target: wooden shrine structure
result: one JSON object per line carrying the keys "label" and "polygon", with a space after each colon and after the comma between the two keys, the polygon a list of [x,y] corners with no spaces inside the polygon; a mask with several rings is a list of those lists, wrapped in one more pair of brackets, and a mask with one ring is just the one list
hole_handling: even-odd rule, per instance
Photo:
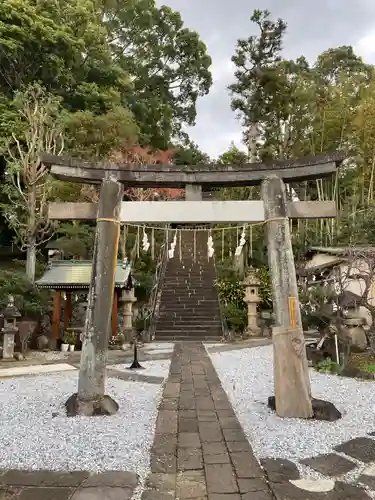
{"label": "wooden shrine structure", "polygon": [[[42,157],[42,161],[56,178],[67,181],[101,185],[99,204],[51,203],[49,209],[49,218],[58,220],[96,219],[97,225],[91,281],[77,395],[71,396],[77,414],[91,415],[106,411],[108,398],[104,393],[105,369],[111,318],[115,269],[121,223],[166,223],[170,224],[193,223],[246,223],[263,222],[267,227],[268,255],[272,283],[273,301],[276,323],[273,332],[275,396],[276,411],[280,417],[313,418],[313,407],[302,326],[289,222],[290,218],[312,219],[337,217],[335,202],[291,202],[287,200],[285,184],[323,178],[334,175],[344,158],[339,154],[329,154],[295,160],[277,161],[269,164],[176,166],[166,165],[136,165],[96,164],[47,155]],[[124,191],[126,187],[149,188],[185,188],[185,201],[123,202]],[[261,185],[261,201],[202,201],[202,192],[210,188]],[[112,409],[116,412],[116,405],[113,401]]]}
{"label": "wooden shrine structure", "polygon": [[[39,289],[48,289],[54,291],[53,302],[52,329],[53,340],[55,344],[60,336],[60,325],[62,308],[64,308],[63,325],[64,332],[71,326],[72,312],[72,296],[83,292],[88,293],[90,287],[92,268],[92,262],[81,260],[53,260],[44,274],[35,284]],[[116,336],[118,329],[118,305],[122,290],[134,287],[130,264],[124,265],[121,263],[117,263],[115,273],[111,322],[111,326],[112,336]]]}

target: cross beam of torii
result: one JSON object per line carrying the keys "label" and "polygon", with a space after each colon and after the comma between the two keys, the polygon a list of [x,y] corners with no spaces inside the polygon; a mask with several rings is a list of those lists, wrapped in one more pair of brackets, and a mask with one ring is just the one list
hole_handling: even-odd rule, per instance
{"label": "cross beam of torii", "polygon": [[[120,223],[201,222],[213,223],[222,222],[265,222],[267,229],[269,266],[271,274],[274,310],[276,318],[276,326],[273,331],[276,410],[279,416],[309,418],[313,417],[313,409],[302,325],[298,299],[298,292],[288,218],[309,218],[334,217],[336,213],[335,206],[330,202],[288,202],[284,182],[290,183],[330,176],[335,173],[344,158],[339,154],[305,158],[295,161],[274,162],[270,164],[224,165],[217,166],[203,165],[181,167],[168,165],[104,165],[81,162],[67,158],[48,156],[43,156],[42,161],[56,178],[73,182],[101,184],[99,204],[50,204],[50,217],[56,219],[96,219],[97,223],[92,272],[81,360],[78,393],[71,396],[67,402],[68,414],[94,415],[100,413],[109,414],[117,411],[118,405],[104,394],[105,372],[113,295],[114,270],[117,258]],[[261,185],[262,201],[234,202],[202,202],[202,188]],[[185,202],[122,202],[125,187],[185,188]]]}
{"label": "cross beam of torii", "polygon": [[296,160],[275,161],[268,163],[253,163],[241,165],[192,165],[186,166],[164,165],[144,165],[134,164],[125,166],[114,164],[104,164],[81,161],[75,159],[50,155],[42,155],[41,160],[45,165],[50,167],[52,176],[67,181],[93,184],[102,182],[106,174],[114,174],[118,180],[126,186],[142,188],[183,188],[188,185],[195,185],[210,188],[238,186],[250,186],[259,185],[268,175],[276,175],[287,183],[300,182],[313,179],[323,178],[334,174],[345,157],[339,153],[311,156]]}
{"label": "cross beam of torii", "polygon": [[[265,221],[264,201],[254,201],[146,201],[122,202],[120,210],[120,221],[124,223],[142,224],[183,223],[256,223]],[[52,220],[93,220],[97,219],[98,203],[64,203],[54,202],[49,204],[48,216]],[[319,202],[312,201],[308,202],[287,202],[287,216],[292,219],[308,219],[331,218],[336,217],[336,204],[332,201]]]}

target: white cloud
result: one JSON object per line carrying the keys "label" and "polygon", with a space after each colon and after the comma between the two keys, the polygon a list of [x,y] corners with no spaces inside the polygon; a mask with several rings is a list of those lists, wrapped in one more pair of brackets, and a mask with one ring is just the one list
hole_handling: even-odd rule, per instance
{"label": "white cloud", "polygon": [[358,41],[355,45],[355,50],[358,55],[361,55],[365,62],[372,64],[375,64],[375,25],[374,28],[361,38]]}

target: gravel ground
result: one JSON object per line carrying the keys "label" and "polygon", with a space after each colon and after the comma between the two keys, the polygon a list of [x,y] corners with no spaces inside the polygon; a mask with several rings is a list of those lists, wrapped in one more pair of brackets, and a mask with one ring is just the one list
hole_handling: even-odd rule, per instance
{"label": "gravel ground", "polygon": [[69,354],[67,353],[56,351],[42,352],[44,351],[29,351],[26,356],[26,359],[42,359],[47,361],[51,361],[64,360],[68,358]]}
{"label": "gravel ground", "polygon": [[[107,391],[121,406],[116,416],[87,418],[83,417],[67,418],[64,414],[63,403],[77,388],[77,372],[70,374],[41,376],[30,378],[7,379],[0,381],[0,397],[1,417],[0,434],[0,469],[12,468],[30,470],[46,469],[53,470],[86,470],[96,472],[108,470],[124,470],[138,473],[142,481],[149,471],[149,450],[152,444],[158,405],[162,394],[161,386],[135,382],[129,382],[113,379],[107,380]],[[58,416],[53,418],[53,412],[59,412]]]}
{"label": "gravel ground", "polygon": [[121,364],[111,365],[107,367],[117,370],[123,371],[127,373],[132,373],[136,372],[142,375],[160,377],[166,378],[169,374],[170,360],[149,360],[147,361],[141,361],[140,363],[143,368],[141,369],[133,370],[129,369],[131,362],[125,364]]}
{"label": "gravel ground", "polygon": [[[281,419],[267,408],[267,398],[274,393],[273,382],[272,346],[264,346],[255,348],[209,354],[241,424],[251,443],[257,457],[281,457],[297,462],[301,459],[331,452],[333,447],[355,437],[365,436],[369,432],[375,431],[374,413],[375,409],[375,383],[319,373],[311,369],[310,376],[313,397],[331,401],[342,412],[343,418],[334,423],[291,419]],[[311,470],[301,466],[300,471],[306,477],[316,478],[320,475]],[[357,469],[344,477],[350,482],[356,478],[361,470]]]}

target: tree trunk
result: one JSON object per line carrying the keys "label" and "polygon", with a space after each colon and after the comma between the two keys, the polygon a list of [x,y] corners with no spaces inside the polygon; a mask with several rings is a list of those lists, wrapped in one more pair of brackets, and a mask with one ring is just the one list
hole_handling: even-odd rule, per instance
{"label": "tree trunk", "polygon": [[311,418],[313,415],[308,367],[298,296],[298,292],[294,261],[287,210],[287,203],[285,186],[282,180],[276,176],[270,176],[262,182],[262,198],[264,202],[265,218],[267,226],[268,248],[268,256],[272,285],[274,311],[276,319],[276,326],[273,330],[274,362],[274,376],[276,411],[279,416],[284,417]]}
{"label": "tree trunk", "polygon": [[28,196],[28,221],[27,234],[28,234],[26,243],[27,249],[26,272],[27,276],[32,283],[36,282],[35,281],[36,257],[36,248],[37,248],[35,231],[36,221],[36,186],[32,185],[29,189]]}
{"label": "tree trunk", "polygon": [[27,249],[26,266],[26,272],[27,276],[31,283],[35,282],[36,260],[36,243],[34,237],[31,241],[29,240]]}
{"label": "tree trunk", "polygon": [[111,321],[115,279],[120,231],[120,213],[124,190],[122,185],[112,175],[103,180],[101,188],[99,201],[91,280],[84,332],[79,376],[78,393],[70,397],[66,403],[67,412],[70,417],[77,414],[89,416],[100,414],[111,414],[117,412],[118,404],[105,394],[106,368],[109,336],[111,329]]}

